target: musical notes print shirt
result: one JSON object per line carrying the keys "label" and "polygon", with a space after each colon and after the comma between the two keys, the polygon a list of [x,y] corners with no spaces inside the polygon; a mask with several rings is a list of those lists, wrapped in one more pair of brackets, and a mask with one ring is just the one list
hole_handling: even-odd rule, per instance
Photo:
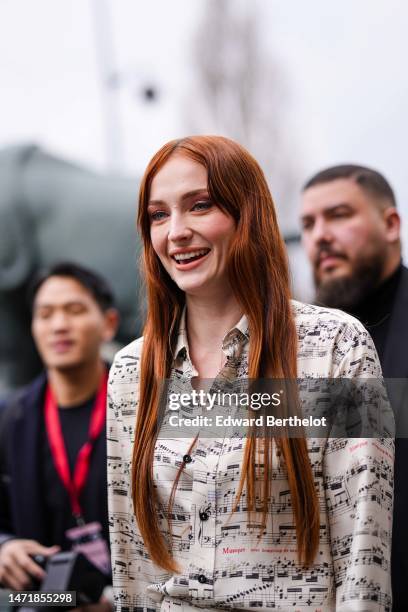
{"label": "musical notes print shirt", "polygon": [[[276,452],[273,461],[273,481],[265,534],[258,540],[259,529],[251,528],[245,506],[245,492],[236,511],[231,515],[241,473],[244,439],[199,439],[189,455],[190,439],[157,439],[153,469],[160,502],[158,513],[163,534],[169,533],[165,515],[172,486],[180,465],[185,465],[177,489],[172,514],[173,554],[183,572],[171,576],[151,562],[135,521],[131,494],[131,458],[136,415],[138,406],[139,370],[142,339],[138,339],[118,353],[110,372],[108,410],[108,485],[114,593],[117,610],[141,612],[191,612],[195,610],[226,609],[330,612],[335,611],[391,611],[390,563],[393,475],[393,443],[391,439],[308,439],[308,448],[320,505],[320,544],[314,565],[306,570],[298,565],[296,534],[287,477]],[[298,377],[381,377],[377,354],[370,337],[358,321],[339,311],[293,302],[298,334]],[[247,376],[249,337],[246,318],[226,335],[222,346],[228,361],[218,376]],[[190,359],[183,319],[180,326],[176,356],[171,376],[176,388],[182,390],[196,373]],[[256,524],[261,515],[251,514]]]}

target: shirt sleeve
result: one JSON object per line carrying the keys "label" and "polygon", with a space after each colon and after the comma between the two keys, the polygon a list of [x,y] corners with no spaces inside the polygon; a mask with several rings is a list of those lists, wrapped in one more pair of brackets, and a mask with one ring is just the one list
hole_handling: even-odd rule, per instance
{"label": "shirt sleeve", "polygon": [[[336,612],[360,611],[391,611],[391,543],[393,496],[394,441],[392,437],[328,438],[325,450],[323,463],[325,495],[330,527],[330,541],[335,577]],[[371,377],[375,382],[381,381],[382,374],[377,354],[370,336],[365,329],[357,323],[347,327],[342,338],[342,357],[338,364],[337,376],[353,378]]]}

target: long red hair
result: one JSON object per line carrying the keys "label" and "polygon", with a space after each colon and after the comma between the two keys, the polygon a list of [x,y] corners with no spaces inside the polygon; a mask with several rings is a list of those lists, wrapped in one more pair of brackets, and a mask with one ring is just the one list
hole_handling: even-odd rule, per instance
{"label": "long red hair", "polygon": [[[146,547],[153,561],[167,571],[179,571],[168,544],[160,530],[158,514],[158,498],[153,479],[153,459],[156,440],[160,383],[170,376],[179,323],[186,298],[164,269],[152,246],[150,235],[150,221],[147,209],[152,179],[173,154],[183,155],[203,165],[208,172],[208,190],[211,199],[235,220],[237,230],[231,244],[229,267],[230,282],[237,300],[248,319],[250,334],[249,361],[249,379],[268,378],[295,379],[297,375],[297,336],[290,300],[289,272],[285,246],[279,230],[274,204],[263,173],[255,159],[238,143],[220,136],[195,136],[168,142],[154,155],[147,168],[140,186],[138,222],[144,244],[143,261],[147,292],[147,315],[141,360],[139,404],[136,425],[132,467],[132,491],[135,514]],[[282,438],[277,441],[285,464],[291,495],[296,527],[299,561],[305,565],[313,563],[319,540],[319,511],[312,471],[304,438]],[[267,502],[272,476],[272,439],[258,439],[252,430],[246,441],[237,503],[245,485],[249,512],[255,509],[256,458],[262,453],[264,466],[262,490],[264,525],[266,520]],[[183,468],[181,467],[174,483],[171,503]]]}

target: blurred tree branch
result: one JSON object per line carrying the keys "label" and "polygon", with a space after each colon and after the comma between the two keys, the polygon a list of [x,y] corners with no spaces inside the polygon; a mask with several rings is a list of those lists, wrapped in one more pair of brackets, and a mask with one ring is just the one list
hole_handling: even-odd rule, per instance
{"label": "blurred tree branch", "polygon": [[278,59],[273,59],[263,45],[262,16],[256,2],[244,3],[237,0],[206,0],[205,11],[194,40],[192,50],[193,78],[188,97],[186,112],[186,125],[190,133],[217,133],[233,138],[248,148],[263,168],[278,208],[281,222],[285,229],[293,229],[295,222],[295,203],[298,196],[296,192],[299,184],[298,159],[293,153],[293,144],[289,129],[286,111],[289,103],[288,91]]}

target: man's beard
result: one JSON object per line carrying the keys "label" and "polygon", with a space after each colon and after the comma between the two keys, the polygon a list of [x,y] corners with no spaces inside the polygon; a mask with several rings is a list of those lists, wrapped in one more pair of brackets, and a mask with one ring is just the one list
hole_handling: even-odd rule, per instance
{"label": "man's beard", "polygon": [[340,309],[349,312],[355,310],[376,288],[380,283],[385,261],[385,255],[382,253],[376,253],[367,258],[362,258],[356,262],[351,275],[322,281],[318,279],[315,272],[314,279],[316,290],[316,304]]}

